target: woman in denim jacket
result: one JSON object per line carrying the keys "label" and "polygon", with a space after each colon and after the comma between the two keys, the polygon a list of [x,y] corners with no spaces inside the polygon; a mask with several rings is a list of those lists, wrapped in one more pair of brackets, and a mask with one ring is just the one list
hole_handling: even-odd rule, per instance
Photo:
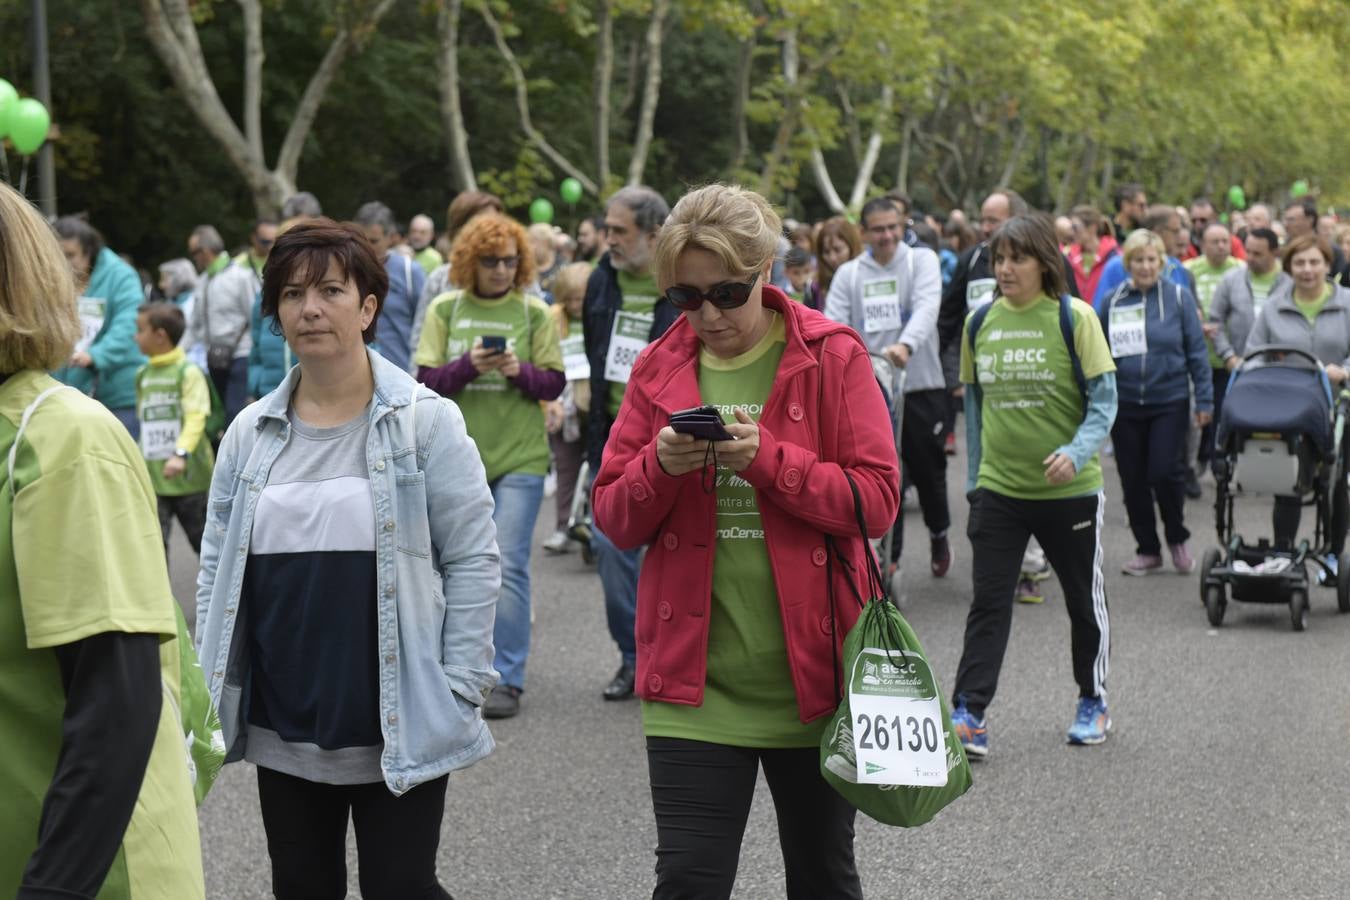
{"label": "woman in denim jacket", "polygon": [[237,417],[223,440],[212,485],[197,596],[200,658],[222,722],[228,761],[246,759],[257,765],[260,804],[278,898],[345,895],[345,835],[349,814],[355,821],[362,893],[367,897],[446,898],[434,872],[448,772],[473,764],[494,748],[479,709],[494,683],[492,632],[500,577],[491,498],[481,463],[458,409],[364,346],[372,340],[388,282],[384,269],[358,228],[324,219],[297,226],[278,238],[266,269],[262,305],[292,346],[298,365],[275,391]]}

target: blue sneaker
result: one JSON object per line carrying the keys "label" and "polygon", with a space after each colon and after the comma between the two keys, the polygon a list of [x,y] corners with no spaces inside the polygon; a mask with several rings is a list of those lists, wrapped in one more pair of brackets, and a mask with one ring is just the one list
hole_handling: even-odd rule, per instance
{"label": "blue sneaker", "polygon": [[1068,743],[1078,745],[1093,745],[1103,743],[1112,724],[1105,703],[1099,698],[1081,697],[1078,702],[1075,721],[1068,731],[1067,737]]}
{"label": "blue sneaker", "polygon": [[953,710],[951,718],[954,734],[969,757],[982,759],[987,756],[989,751],[987,730],[984,718],[977,719],[962,702]]}

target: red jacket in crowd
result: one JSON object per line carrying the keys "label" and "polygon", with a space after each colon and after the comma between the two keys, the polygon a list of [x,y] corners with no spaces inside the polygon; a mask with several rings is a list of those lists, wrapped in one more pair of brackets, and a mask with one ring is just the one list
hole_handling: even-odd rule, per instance
{"label": "red jacket in crowd", "polygon": [[[832,534],[865,592],[867,546],[860,540],[846,471],[858,486],[869,536],[881,537],[895,520],[899,499],[899,469],[891,422],[867,352],[855,332],[765,286],[762,302],[785,317],[786,345],[770,395],[759,420],[759,448],[752,464],[739,475],[754,486],[781,610],[789,665],[803,723],[833,712],[837,706],[835,655],[860,612],[837,559],[834,563],[835,615],[831,614],[826,583],[826,533]],[[705,680],[716,531],[716,496],[703,492],[699,470],[676,478],[665,473],[657,459],[656,436],[674,411],[699,406],[698,365],[700,342],[683,316],[635,364],[619,416],[611,431],[592,495],[596,526],[620,549],[650,544],[640,575],[637,606],[637,692],[646,700],[701,705]]]}

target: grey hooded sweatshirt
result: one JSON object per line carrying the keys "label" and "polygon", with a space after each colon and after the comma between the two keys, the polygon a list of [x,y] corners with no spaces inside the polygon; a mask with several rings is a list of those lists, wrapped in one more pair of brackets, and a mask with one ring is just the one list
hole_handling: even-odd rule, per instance
{"label": "grey hooded sweatshirt", "polygon": [[[913,248],[901,242],[887,266],[881,266],[868,251],[841,266],[833,277],[823,310],[826,317],[856,329],[870,353],[880,355],[885,347],[904,342],[911,350],[907,371],[906,393],[946,388],[938,350],[937,320],[942,290],[940,264],[937,255],[925,247]],[[899,298],[899,315],[892,314],[872,303],[874,330],[868,331],[865,292],[874,298],[886,297],[892,280]]]}

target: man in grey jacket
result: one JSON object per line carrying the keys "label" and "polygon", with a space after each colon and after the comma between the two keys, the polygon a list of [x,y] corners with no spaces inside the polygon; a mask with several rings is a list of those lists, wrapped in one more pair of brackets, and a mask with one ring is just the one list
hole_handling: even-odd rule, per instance
{"label": "man in grey jacket", "polygon": [[250,271],[234,263],[225,252],[225,245],[217,229],[209,225],[200,225],[193,230],[188,242],[188,254],[200,274],[194,294],[193,313],[185,346],[201,345],[206,350],[209,374],[224,406],[227,426],[248,403],[248,359],[252,346],[251,315],[258,288]]}
{"label": "man in grey jacket", "polygon": [[[1279,268],[1278,237],[1271,229],[1257,228],[1250,231],[1244,244],[1247,254],[1247,266],[1228,272],[1215,288],[1205,329],[1213,344],[1215,352],[1224,361],[1229,373],[1240,364],[1247,348],[1248,338],[1264,303],[1268,297],[1288,290],[1291,278]],[[1220,391],[1216,396],[1216,420],[1222,403]]]}
{"label": "man in grey jacket", "polygon": [[[872,354],[882,355],[907,372],[900,454],[908,480],[915,486],[930,537],[930,563],[933,576],[943,577],[951,566],[951,551],[947,533],[951,522],[946,489],[946,457],[943,445],[947,404],[945,381],[938,352],[937,320],[942,288],[938,256],[926,247],[911,247],[902,242],[906,224],[896,204],[888,198],[877,198],[864,205],[860,220],[869,251],[839,267],[831,283],[823,311],[827,317],[855,328]],[[897,516],[891,564],[897,564],[901,550],[901,516]]]}

